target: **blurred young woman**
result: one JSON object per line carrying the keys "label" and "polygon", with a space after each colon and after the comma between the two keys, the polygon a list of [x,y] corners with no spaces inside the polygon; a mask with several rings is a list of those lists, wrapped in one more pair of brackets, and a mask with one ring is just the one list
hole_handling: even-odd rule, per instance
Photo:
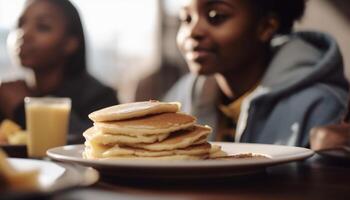
{"label": "blurred young woman", "polygon": [[166,95],[165,100],[170,101],[181,101],[184,110],[198,117],[199,123],[211,125],[215,129],[210,139],[241,142],[268,143],[301,146],[307,146],[309,142],[308,134],[311,128],[315,126],[339,121],[346,110],[348,87],[343,72],[342,58],[336,43],[329,35],[316,32],[292,32],[294,22],[302,18],[305,7],[304,0],[201,0],[185,0],[179,15],[181,23],[177,39],[179,48],[186,60],[191,73],[182,78]]}
{"label": "blurred young woman", "polygon": [[3,83],[0,88],[0,116],[14,120],[25,127],[23,100],[25,96],[46,96],[69,97],[72,99],[72,109],[70,121],[70,133],[80,133],[91,125],[87,115],[91,112],[97,109],[118,103],[115,92],[110,88],[105,86],[88,74],[86,67],[85,40],[82,24],[77,9],[67,0],[30,0],[26,2],[25,8],[18,22],[18,26],[16,31],[19,35],[16,45],[20,62],[25,67],[33,70],[35,77],[35,87],[30,87],[23,81]]}

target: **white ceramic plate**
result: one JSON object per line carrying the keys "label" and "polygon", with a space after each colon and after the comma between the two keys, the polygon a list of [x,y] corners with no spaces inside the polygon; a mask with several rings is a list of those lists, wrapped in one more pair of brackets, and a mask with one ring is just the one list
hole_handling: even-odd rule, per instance
{"label": "white ceramic plate", "polygon": [[76,186],[85,186],[90,185],[94,183],[98,180],[99,176],[98,172],[92,168],[84,167],[79,165],[63,163],[52,162],[43,160],[25,159],[13,158],[8,158],[11,165],[16,169],[20,171],[25,171],[35,169],[39,170],[39,190],[42,192],[53,192],[65,189]]}
{"label": "white ceramic plate", "polygon": [[232,155],[244,153],[253,153],[266,155],[270,159],[240,159],[218,160],[184,161],[163,161],[141,160],[87,160],[82,158],[82,153],[84,149],[84,145],[74,145],[59,147],[51,149],[47,152],[48,156],[55,160],[78,163],[87,166],[93,167],[98,170],[104,175],[110,175],[127,178],[213,178],[217,178],[245,174],[260,171],[265,169],[265,167],[283,163],[306,159],[314,154],[313,151],[305,148],[284,146],[256,144],[230,143],[223,143],[213,142],[212,144],[221,145],[222,149]]}

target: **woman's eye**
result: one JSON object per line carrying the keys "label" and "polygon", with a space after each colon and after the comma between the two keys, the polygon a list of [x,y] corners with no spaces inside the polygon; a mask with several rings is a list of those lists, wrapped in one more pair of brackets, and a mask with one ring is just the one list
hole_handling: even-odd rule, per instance
{"label": "woman's eye", "polygon": [[208,13],[208,20],[211,24],[218,25],[225,21],[227,19],[227,15],[219,12],[215,10],[210,10]]}
{"label": "woman's eye", "polygon": [[42,32],[47,32],[51,31],[52,28],[50,28],[52,27],[46,24],[38,24],[37,27],[38,30]]}
{"label": "woman's eye", "polygon": [[186,14],[181,14],[180,13],[179,18],[182,24],[183,23],[187,24],[191,23],[192,18],[191,17],[190,15]]}
{"label": "woman's eye", "polygon": [[20,28],[23,26],[24,22],[23,18],[22,20],[21,18],[18,22],[17,27]]}

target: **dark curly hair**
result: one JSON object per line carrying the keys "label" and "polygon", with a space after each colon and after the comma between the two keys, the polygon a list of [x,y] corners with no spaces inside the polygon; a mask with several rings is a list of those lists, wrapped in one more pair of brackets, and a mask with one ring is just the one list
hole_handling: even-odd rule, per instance
{"label": "dark curly hair", "polygon": [[306,0],[249,0],[254,9],[256,9],[258,15],[263,16],[270,15],[270,14],[274,15],[279,19],[280,25],[278,31],[277,29],[277,34],[287,34],[291,32],[293,28],[294,22],[301,19],[303,17],[306,5]]}

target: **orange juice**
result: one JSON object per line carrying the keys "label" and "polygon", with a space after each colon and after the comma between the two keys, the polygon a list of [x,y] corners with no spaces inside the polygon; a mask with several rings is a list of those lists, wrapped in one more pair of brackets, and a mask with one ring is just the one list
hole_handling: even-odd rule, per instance
{"label": "orange juice", "polygon": [[28,141],[28,153],[29,157],[42,157],[46,156],[46,152],[49,148],[66,145],[68,127],[69,115],[71,107],[71,103],[69,98],[50,98],[46,97],[40,98],[25,98],[26,122],[27,130],[29,134]]}

